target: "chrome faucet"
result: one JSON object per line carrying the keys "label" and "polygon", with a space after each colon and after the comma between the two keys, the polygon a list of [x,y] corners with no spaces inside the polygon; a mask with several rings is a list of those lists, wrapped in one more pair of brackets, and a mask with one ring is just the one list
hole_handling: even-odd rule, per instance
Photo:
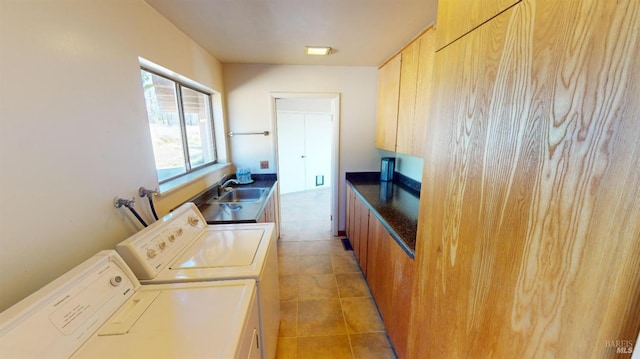
{"label": "chrome faucet", "polygon": [[219,192],[221,193],[230,183],[239,184],[239,181],[235,179],[232,178],[227,180],[222,184],[219,187]]}

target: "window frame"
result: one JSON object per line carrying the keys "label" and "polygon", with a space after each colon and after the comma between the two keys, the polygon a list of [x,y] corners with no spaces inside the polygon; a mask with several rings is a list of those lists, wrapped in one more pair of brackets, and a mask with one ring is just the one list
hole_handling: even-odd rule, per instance
{"label": "window frame", "polygon": [[[207,90],[193,85],[148,66],[140,64],[139,69],[173,82],[176,95],[177,106],[182,142],[182,148],[185,161],[185,172],[183,173],[160,180],[155,161],[155,150],[154,153],[154,166],[156,170],[156,176],[158,180],[158,184],[161,185],[201,170],[207,167],[218,164],[218,153],[215,128],[214,110],[212,101],[214,94]],[[187,136],[182,89],[183,87],[202,94],[206,96],[208,104],[209,120],[210,121],[213,161],[204,163],[200,165],[193,167],[191,163],[191,159],[189,155],[189,145]],[[145,110],[147,113],[147,126],[149,126],[149,113],[145,104]],[[143,95],[146,103],[146,95],[143,90]]]}

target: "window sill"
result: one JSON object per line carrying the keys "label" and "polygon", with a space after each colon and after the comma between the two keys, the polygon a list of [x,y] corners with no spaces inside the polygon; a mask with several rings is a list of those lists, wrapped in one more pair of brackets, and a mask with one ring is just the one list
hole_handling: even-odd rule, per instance
{"label": "window sill", "polygon": [[199,179],[214,172],[219,171],[232,165],[229,163],[225,163],[223,164],[215,164],[193,172],[175,179],[169,181],[159,185],[159,189],[160,195],[165,195],[186,186],[195,180]]}

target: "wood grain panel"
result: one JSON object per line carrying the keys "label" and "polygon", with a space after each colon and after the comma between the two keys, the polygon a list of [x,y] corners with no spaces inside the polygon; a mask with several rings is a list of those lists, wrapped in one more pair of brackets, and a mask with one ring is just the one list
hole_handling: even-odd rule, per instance
{"label": "wood grain panel", "polygon": [[387,317],[385,323],[387,327],[388,334],[400,359],[407,358],[408,339],[409,335],[409,327],[411,319],[411,301],[414,273],[414,260],[408,257],[407,255],[393,239],[389,236],[384,240],[390,240],[391,242],[389,255],[392,259],[393,268],[391,270],[394,276],[393,281],[391,301],[393,314]]}
{"label": "wood grain panel", "polygon": [[[374,297],[380,292],[380,284],[377,279],[380,277],[382,270],[377,262],[380,255],[379,252],[383,249],[380,248],[381,225],[375,216],[369,222],[368,230],[367,269],[366,279],[369,285],[370,290]],[[381,303],[377,303],[379,308]]]}
{"label": "wood grain panel", "polygon": [[368,239],[367,272],[366,279],[383,319],[389,336],[399,358],[406,358],[409,328],[411,317],[411,303],[414,269],[414,261],[402,250],[382,224],[375,216],[370,214],[368,224]]}
{"label": "wood grain panel", "polygon": [[401,56],[397,55],[378,70],[378,90],[376,136],[376,147],[382,149],[394,152],[396,151],[396,145],[398,106],[400,82],[401,60]]}
{"label": "wood grain panel", "polygon": [[402,153],[411,154],[413,141],[415,116],[416,95],[418,76],[418,71],[420,56],[420,38],[418,38],[408,45],[401,53],[400,92],[399,94],[398,107],[396,151]]}
{"label": "wood grain panel", "polygon": [[545,1],[523,1],[436,54],[433,120],[427,124],[427,154],[423,181],[416,258],[419,275],[415,284],[409,350],[410,358],[446,358],[621,357],[610,345],[615,340],[635,340],[640,326],[640,120],[640,1],[605,2],[593,0],[573,2]]}
{"label": "wood grain panel", "polygon": [[406,153],[418,157],[424,158],[426,125],[430,115],[432,85],[433,79],[433,66],[435,54],[435,30],[431,26],[420,38],[420,54],[417,83],[416,95],[415,114],[414,121],[412,125],[412,135],[411,148],[408,148]]}
{"label": "wood grain panel", "polygon": [[354,254],[358,261],[360,257],[360,241],[361,237],[360,232],[361,234],[362,229],[359,225],[358,207],[358,203],[360,202],[359,198],[356,196],[354,201],[353,220],[353,227],[352,231],[353,235],[350,239],[351,239],[351,244],[353,248]]}
{"label": "wood grain panel", "polygon": [[389,255],[392,239],[382,224],[377,218],[373,217],[369,222],[368,268],[367,278],[370,288],[383,318],[387,323],[393,314],[392,298],[393,286],[393,258]]}
{"label": "wood grain panel", "polygon": [[347,214],[346,212],[346,227],[345,229],[347,237],[349,240],[352,247],[353,247],[353,240],[355,223],[355,194],[352,188],[347,185],[346,188]]}
{"label": "wood grain panel", "polygon": [[454,41],[478,26],[492,18],[521,0],[439,0],[438,5],[437,24],[438,28],[437,41],[437,49],[440,49]]}
{"label": "wood grain panel", "polygon": [[369,223],[370,211],[366,205],[361,200],[357,200],[356,205],[356,212],[355,216],[359,230],[357,243],[359,243],[358,260],[364,275],[366,276],[367,272],[367,266],[368,238],[368,227]]}

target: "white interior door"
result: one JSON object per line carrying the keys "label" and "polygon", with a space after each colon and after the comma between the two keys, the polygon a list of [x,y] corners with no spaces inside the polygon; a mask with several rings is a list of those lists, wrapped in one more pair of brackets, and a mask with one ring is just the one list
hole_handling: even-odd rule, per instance
{"label": "white interior door", "polygon": [[278,141],[279,173],[278,180],[280,183],[280,193],[287,193],[301,191],[305,189],[305,151],[304,126],[305,128],[304,114],[300,113],[284,113],[279,112],[277,117],[278,125]]}
{"label": "white interior door", "polygon": [[305,189],[309,189],[321,187],[331,186],[331,150],[332,146],[331,139],[331,114],[314,114],[306,113],[304,116],[304,133],[305,155],[306,162],[305,165]]}
{"label": "white interior door", "polygon": [[322,187],[331,186],[331,156],[332,152],[331,133],[331,115],[299,112],[278,112],[278,140],[280,175],[280,190],[282,194]]}

